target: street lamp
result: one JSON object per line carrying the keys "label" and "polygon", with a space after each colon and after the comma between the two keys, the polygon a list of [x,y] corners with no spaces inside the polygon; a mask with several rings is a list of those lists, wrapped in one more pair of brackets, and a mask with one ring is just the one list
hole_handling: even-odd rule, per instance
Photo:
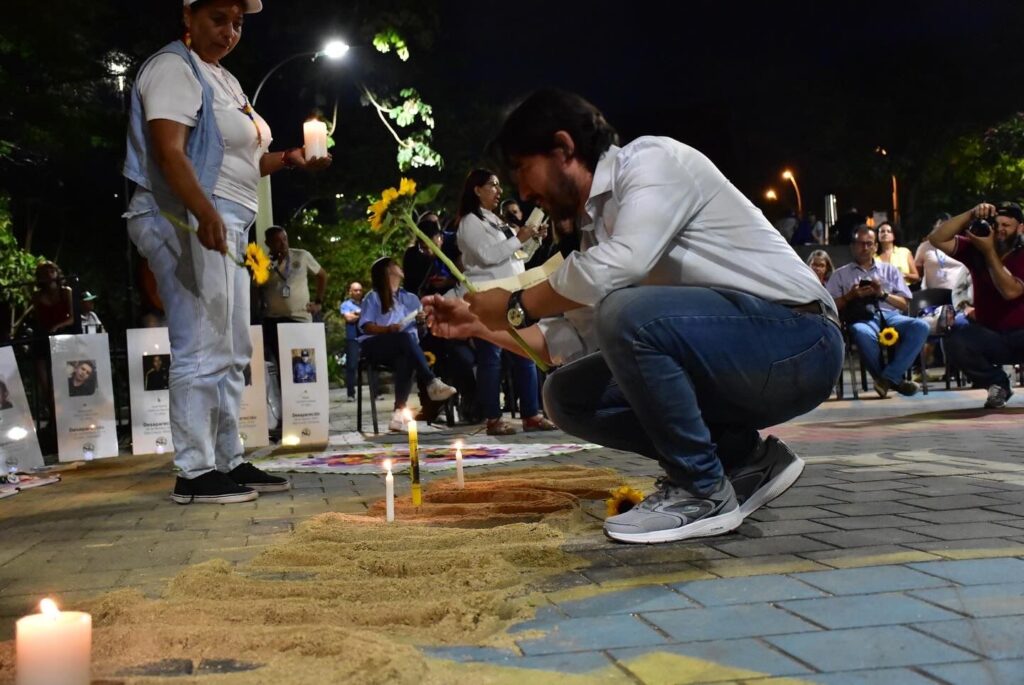
{"label": "street lamp", "polygon": [[803,217],[802,204],[802,200],[799,188],[795,177],[789,169],[783,171],[781,177],[785,180],[790,181],[795,191],[797,200],[798,210],[798,214],[801,219]]}
{"label": "street lamp", "polygon": [[[292,55],[275,64],[262,78],[257,87],[251,102],[254,108],[260,93],[270,76],[286,63],[299,58],[308,57],[313,61],[322,56],[333,61],[338,61],[346,55],[350,48],[348,44],[339,39],[332,39],[325,44],[321,50],[303,52]],[[270,175],[260,177],[258,188],[258,210],[256,220],[256,240],[258,244],[264,242],[265,232],[273,223],[272,195]]]}
{"label": "street lamp", "polygon": [[773,189],[768,189],[764,194],[766,201],[774,202],[778,200],[778,197],[776,193]]}

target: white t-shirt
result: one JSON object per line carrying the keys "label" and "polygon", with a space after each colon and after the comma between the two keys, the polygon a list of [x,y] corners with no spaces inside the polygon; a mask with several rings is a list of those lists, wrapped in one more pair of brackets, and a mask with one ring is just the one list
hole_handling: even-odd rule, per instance
{"label": "white t-shirt", "polygon": [[962,263],[933,246],[927,240],[919,245],[915,259],[923,263],[923,288],[944,288],[954,291],[967,269]]}
{"label": "white t-shirt", "polygon": [[[225,146],[224,158],[214,190],[215,195],[241,204],[253,210],[257,210],[257,188],[260,176],[259,165],[260,158],[269,148],[272,133],[266,122],[254,110],[252,120],[242,109],[248,101],[237,79],[221,66],[207,63],[193,53],[193,57],[214,92],[214,115]],[[178,55],[167,53],[155,57],[138,77],[138,84],[147,121],[166,119],[194,128],[202,102],[202,89],[190,66]]]}

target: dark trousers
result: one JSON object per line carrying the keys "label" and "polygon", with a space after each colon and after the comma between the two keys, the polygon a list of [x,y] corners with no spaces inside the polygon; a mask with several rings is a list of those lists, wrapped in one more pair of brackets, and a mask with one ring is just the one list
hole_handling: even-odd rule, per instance
{"label": "dark trousers", "polygon": [[426,392],[426,388],[435,377],[428,364],[418,341],[405,332],[375,335],[361,341],[362,351],[370,363],[388,364],[393,370],[395,389],[395,409],[405,408],[412,385],[413,374],[415,373],[417,384],[421,391]]}
{"label": "dark trousers", "polygon": [[361,352],[361,346],[359,341],[354,336],[346,339],[345,347],[346,361],[345,371],[346,389],[348,397],[355,397],[357,382],[358,365]]}
{"label": "dark trousers", "polygon": [[954,328],[946,338],[944,344],[946,354],[951,365],[961,370],[972,383],[985,387],[997,385],[1008,391],[1010,390],[1010,381],[1001,365],[1024,361],[1024,329],[1002,332],[998,332],[973,322],[966,326]]}

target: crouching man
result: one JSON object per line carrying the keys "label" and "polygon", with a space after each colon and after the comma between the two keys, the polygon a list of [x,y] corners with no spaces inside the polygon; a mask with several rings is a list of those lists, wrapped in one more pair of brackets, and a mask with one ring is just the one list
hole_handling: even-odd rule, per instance
{"label": "crouching man", "polygon": [[635,508],[605,521],[606,535],[623,542],[656,543],[725,533],[739,526],[744,517],[784,492],[799,476],[805,464],[774,436],[762,441],[758,431],[810,411],[828,397],[842,366],[843,346],[834,302],[823,286],[755,206],[700,152],[667,137],[643,137],[619,148],[615,131],[593,105],[573,94],[548,89],[532,94],[509,115],[493,145],[525,200],[540,205],[555,221],[578,218],[582,228],[581,251],[572,253],[549,281],[515,293],[496,289],[467,296],[468,302],[425,297],[435,334],[450,337],[482,336],[514,351],[520,351],[506,330],[513,325],[543,358],[562,366],[547,378],[543,394],[549,418],[569,434],[610,447],[639,453],[658,461],[664,471],[655,491]]}

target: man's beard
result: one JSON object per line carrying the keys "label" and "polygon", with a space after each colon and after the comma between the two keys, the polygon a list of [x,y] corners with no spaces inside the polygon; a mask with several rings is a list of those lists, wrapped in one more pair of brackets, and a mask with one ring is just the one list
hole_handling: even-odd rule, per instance
{"label": "man's beard", "polygon": [[555,192],[549,196],[547,209],[550,217],[553,221],[576,219],[579,211],[580,197],[578,189],[567,174],[558,174],[556,181]]}

